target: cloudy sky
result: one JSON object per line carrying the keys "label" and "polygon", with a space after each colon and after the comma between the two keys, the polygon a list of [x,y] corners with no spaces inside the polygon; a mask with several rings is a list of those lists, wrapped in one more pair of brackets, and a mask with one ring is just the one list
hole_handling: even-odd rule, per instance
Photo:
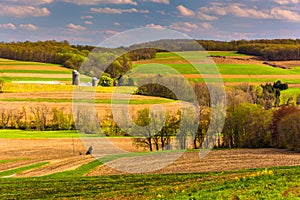
{"label": "cloudy sky", "polygon": [[88,0],[0,0],[0,41],[21,41],[28,40],[32,41],[53,39],[58,40],[67,40],[74,44],[98,44],[104,40],[118,33],[132,29],[142,27],[167,28],[179,31],[196,39],[211,39],[222,40],[245,39],[268,38],[296,38],[300,36],[300,0],[223,0],[210,1],[206,0]]}

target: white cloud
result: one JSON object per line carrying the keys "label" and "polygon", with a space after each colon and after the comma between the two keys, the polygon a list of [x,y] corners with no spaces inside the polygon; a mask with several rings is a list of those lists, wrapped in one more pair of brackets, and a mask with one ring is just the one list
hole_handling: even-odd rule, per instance
{"label": "white cloud", "polygon": [[93,19],[93,16],[89,16],[91,15],[87,16],[81,16],[80,19]]}
{"label": "white cloud", "polygon": [[71,3],[79,5],[92,5],[109,4],[124,4],[137,5],[137,2],[136,2],[132,0],[60,0],[64,2]]}
{"label": "white cloud", "polygon": [[239,4],[225,4],[223,5],[219,3],[218,4],[214,3],[216,4],[212,4],[212,6],[208,7],[202,7],[199,9],[199,13],[208,14],[213,14],[223,16],[230,15],[238,17],[248,18],[261,19],[272,19],[283,20],[293,22],[300,22],[300,15],[296,12],[289,10],[277,7],[276,7],[269,9],[258,10],[254,8],[246,8],[245,5]]}
{"label": "white cloud", "polygon": [[1,4],[0,4],[0,16],[6,16],[22,18],[29,16],[37,17],[48,16],[52,13],[46,8],[42,8],[31,6],[16,6],[18,5],[12,6]]}
{"label": "white cloud", "polygon": [[38,29],[38,27],[32,24],[20,24],[19,27],[24,30],[26,30],[33,31]]}
{"label": "white cloud", "polygon": [[170,1],[168,0],[143,0],[143,2],[150,2],[157,3],[170,4]]}
{"label": "white cloud", "polygon": [[158,13],[162,15],[166,15],[166,12],[164,11],[158,10],[160,11],[155,11]]}
{"label": "white cloud", "polygon": [[193,30],[198,28],[199,27],[195,24],[194,24],[187,22],[178,22],[171,24],[169,27],[176,30],[187,32],[191,32]]}
{"label": "white cloud", "polygon": [[159,25],[155,24],[151,23],[153,24],[148,24],[145,26],[149,28],[162,29],[166,27]]}
{"label": "white cloud", "polygon": [[115,22],[114,24],[115,26],[119,26],[122,25],[118,22]]}
{"label": "white cloud", "polygon": [[27,5],[34,6],[48,4],[53,3],[54,0],[2,0],[2,2],[7,4],[10,3],[10,4],[12,3],[20,5]]}
{"label": "white cloud", "polygon": [[145,14],[150,12],[147,10],[138,10],[134,8],[128,9],[118,9],[106,7],[104,8],[90,8],[91,12],[97,13],[114,14],[131,13],[143,13]]}
{"label": "white cloud", "polygon": [[293,22],[300,22],[300,15],[297,13],[293,11],[287,10],[280,8],[276,7],[272,9],[271,8],[270,14],[270,18],[278,19],[283,20],[285,20]]}
{"label": "white cloud", "polygon": [[108,30],[104,31],[105,34],[110,35],[115,35],[119,33],[119,32],[112,30]]}
{"label": "white cloud", "polygon": [[87,29],[87,28],[80,25],[76,25],[72,23],[71,23],[66,26],[66,27],[72,30],[79,31],[83,31]]}
{"label": "white cloud", "polygon": [[15,30],[17,29],[15,25],[11,23],[7,23],[9,24],[0,24],[0,28],[6,29]]}
{"label": "white cloud", "polygon": [[91,21],[85,21],[84,23],[87,25],[93,25],[93,22]]}
{"label": "white cloud", "polygon": [[197,18],[198,18],[205,21],[211,21],[218,20],[218,17],[209,15],[199,11],[197,14]]}
{"label": "white cloud", "polygon": [[189,9],[182,5],[178,5],[180,6],[177,6],[177,9],[182,16],[195,16],[195,12]]}
{"label": "white cloud", "polygon": [[205,23],[201,23],[202,28],[206,30],[208,30],[212,28],[212,25],[210,23],[204,22]]}
{"label": "white cloud", "polygon": [[281,5],[292,4],[296,4],[300,3],[300,0],[275,0],[273,1]]}
{"label": "white cloud", "polygon": [[180,6],[177,6],[177,10],[179,11],[180,15],[187,17],[197,17],[199,19],[206,21],[211,21],[219,19],[217,17],[206,14],[200,11],[196,13],[192,10],[189,9],[182,5],[178,5]]}

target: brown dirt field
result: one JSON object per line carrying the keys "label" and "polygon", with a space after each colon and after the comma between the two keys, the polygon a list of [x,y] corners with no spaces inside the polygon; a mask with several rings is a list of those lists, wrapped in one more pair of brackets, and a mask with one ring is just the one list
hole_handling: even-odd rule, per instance
{"label": "brown dirt field", "polygon": [[67,158],[56,160],[51,160],[49,161],[50,163],[43,166],[39,168],[26,171],[16,175],[15,177],[31,177],[44,176],[60,172],[62,172],[76,169],[77,168],[94,160],[94,157],[90,156],[77,156],[75,157]]}
{"label": "brown dirt field", "polygon": [[[81,139],[74,139],[74,145],[75,153],[73,153],[73,139],[0,139],[0,160],[11,159],[24,159],[15,162],[0,164],[0,171],[3,171],[41,162],[50,162],[48,164],[36,169],[29,170],[16,175],[16,177],[29,177],[49,175],[50,174],[75,169],[82,165],[90,162],[95,159],[91,156],[79,155],[79,153],[84,154],[87,148],[82,143]],[[195,152],[189,152],[185,153],[176,161],[167,167],[151,173],[184,173],[207,172],[216,172],[247,169],[252,168],[261,168],[277,166],[291,166],[300,165],[300,153],[292,152],[280,149],[239,149],[235,150],[219,150],[211,151],[205,158],[199,158],[199,153]],[[141,150],[133,147],[131,138],[107,138],[116,146],[126,151],[135,152]],[[96,176],[120,174],[125,173],[111,168],[106,165],[101,165],[88,174],[88,176]],[[121,159],[110,161],[117,163],[124,169],[128,167],[134,167],[139,168],[138,165],[133,166]],[[149,162],[149,166],[156,165],[151,159],[143,162]],[[91,141],[95,140],[91,138]]]}
{"label": "brown dirt field", "polygon": [[300,60],[294,60],[292,61],[273,61],[270,63],[275,63],[276,65],[280,65],[290,67],[288,68],[299,67],[300,65]]}
{"label": "brown dirt field", "polygon": [[[274,149],[240,149],[238,150],[222,150],[212,151],[205,157],[200,159],[199,154],[195,152],[191,153],[186,153],[179,159],[172,164],[163,169],[153,172],[156,173],[184,173],[207,172],[219,172],[226,171],[247,169],[252,168],[259,168],[279,166],[291,166],[300,165],[300,154],[284,150]],[[106,165],[103,165],[96,168],[95,170],[88,174],[88,176],[96,176],[107,175],[124,174],[124,172],[118,171]],[[134,167],[130,165],[130,163],[124,164],[124,160],[119,159],[120,161],[120,165],[124,165],[123,170],[129,167]],[[149,166],[156,164],[149,162]],[[137,168],[139,166],[133,166]]]}
{"label": "brown dirt field", "polygon": [[[62,109],[63,109],[65,113],[71,113],[72,111],[72,103],[45,103],[25,102],[9,102],[9,109],[12,110],[19,110],[21,111],[24,107],[29,113],[32,107],[41,107],[45,106],[51,109],[53,108]],[[95,104],[95,109],[97,112],[99,117],[102,117],[110,113],[111,107],[112,109],[111,104]],[[128,105],[129,111],[130,112],[132,116],[133,115],[139,110],[146,108],[150,108],[154,105],[148,104],[144,104],[142,105]],[[172,111],[170,112],[176,111],[180,108],[178,104],[179,103],[168,103],[164,104],[158,104],[168,111]],[[0,102],[0,110],[3,109],[7,109],[8,107],[8,102]]]}
{"label": "brown dirt field", "polygon": [[230,57],[222,58],[214,57],[212,58],[215,63],[218,64],[246,64],[261,65],[265,66],[262,61],[255,59],[255,57],[249,56],[245,57]]}
{"label": "brown dirt field", "polygon": [[[60,172],[68,170],[72,170],[77,168],[84,164],[91,162],[95,159],[93,156],[86,156],[84,155],[87,149],[84,145],[80,139],[12,139],[0,139],[0,160],[13,159],[21,159],[14,162],[0,164],[0,171],[3,171],[13,169],[32,164],[42,162],[50,162],[50,163],[39,168],[26,171],[17,175],[19,177],[27,177],[48,175],[54,173]],[[120,148],[131,152],[139,150],[132,146],[132,138],[108,138],[111,143]],[[73,150],[73,140],[74,142],[74,153]],[[81,153],[83,155],[78,155]],[[91,139],[92,141],[95,139]]]}
{"label": "brown dirt field", "polygon": [[[3,171],[13,169],[32,164],[42,162],[53,162],[66,159],[70,159],[78,156],[79,152],[83,154],[86,150],[79,139],[74,139],[74,148],[75,150],[73,154],[73,139],[0,139],[0,160],[13,159],[25,159],[19,161],[0,164],[0,171]],[[66,169],[67,169],[71,166],[67,166]]]}
{"label": "brown dirt field", "polygon": [[[193,64],[214,64],[212,63],[219,64],[250,64],[266,66],[263,63],[264,61],[259,60],[252,56],[243,56],[241,57],[235,56],[233,57],[229,57],[223,58],[215,57],[204,59],[191,59],[192,62],[193,60]],[[151,63],[168,64],[188,64],[187,60],[181,59],[176,60],[174,59],[169,60],[165,59],[154,59],[152,60],[147,60],[135,61],[134,64],[147,64]]]}
{"label": "brown dirt field", "polygon": [[62,71],[70,71],[70,69],[65,68],[57,66],[45,66],[31,65],[33,66],[29,65],[10,65],[4,66],[2,62],[1,63],[0,70],[45,70]]}
{"label": "brown dirt field", "polygon": [[[37,92],[17,93],[2,93],[0,94],[0,98],[21,98],[28,99],[26,98],[33,99],[40,98],[59,99],[71,99],[73,98],[73,92],[71,91],[64,91],[60,92]],[[88,97],[95,97],[95,99],[112,99],[112,93],[87,92],[88,93],[82,93],[84,100],[84,95],[88,95]],[[158,100],[162,98],[146,96],[138,95],[132,95],[131,98],[133,100]],[[125,97],[121,95],[118,95],[118,99],[125,99]],[[76,98],[81,95],[74,94],[75,97],[76,95]]]}

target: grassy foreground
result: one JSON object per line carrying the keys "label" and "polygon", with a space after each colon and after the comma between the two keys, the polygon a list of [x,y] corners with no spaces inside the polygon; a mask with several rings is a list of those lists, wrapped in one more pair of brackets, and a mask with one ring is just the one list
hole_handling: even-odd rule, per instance
{"label": "grassy foreground", "polygon": [[[149,174],[94,177],[83,177],[81,173],[73,173],[71,177],[66,175],[71,172],[65,172],[66,176],[61,175],[36,178],[24,178],[16,179],[12,178],[4,179],[0,179],[0,199],[50,199],[57,198],[62,199],[66,198],[83,199],[248,199],[300,199],[300,166],[297,167],[284,167],[264,169],[258,169],[218,173],[173,174]],[[96,166],[94,160],[93,165]]]}

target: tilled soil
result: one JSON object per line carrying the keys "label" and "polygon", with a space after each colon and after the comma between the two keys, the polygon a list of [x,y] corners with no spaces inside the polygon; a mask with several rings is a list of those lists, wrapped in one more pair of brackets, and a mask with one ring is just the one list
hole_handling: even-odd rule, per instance
{"label": "tilled soil", "polygon": [[[185,153],[181,158],[177,160],[173,163],[166,167],[149,173],[184,173],[207,172],[219,172],[226,171],[247,169],[254,168],[261,168],[279,166],[291,166],[300,165],[300,153],[290,152],[285,150],[275,149],[239,149],[237,150],[218,150],[212,151],[206,156],[202,158],[199,157],[199,153],[193,152]],[[120,174],[126,174],[128,170],[127,168],[133,167],[130,163],[126,163],[126,159],[119,159],[119,163],[117,160],[111,162],[106,165],[102,165],[97,168],[92,172],[87,175],[91,176],[107,175]],[[139,167],[146,167],[142,161],[139,166],[135,166],[138,172]],[[117,169],[120,169],[120,164],[124,170],[117,170],[108,166],[117,166]],[[156,163],[149,162],[147,165],[156,165]],[[165,162],[163,159],[159,162]]]}

